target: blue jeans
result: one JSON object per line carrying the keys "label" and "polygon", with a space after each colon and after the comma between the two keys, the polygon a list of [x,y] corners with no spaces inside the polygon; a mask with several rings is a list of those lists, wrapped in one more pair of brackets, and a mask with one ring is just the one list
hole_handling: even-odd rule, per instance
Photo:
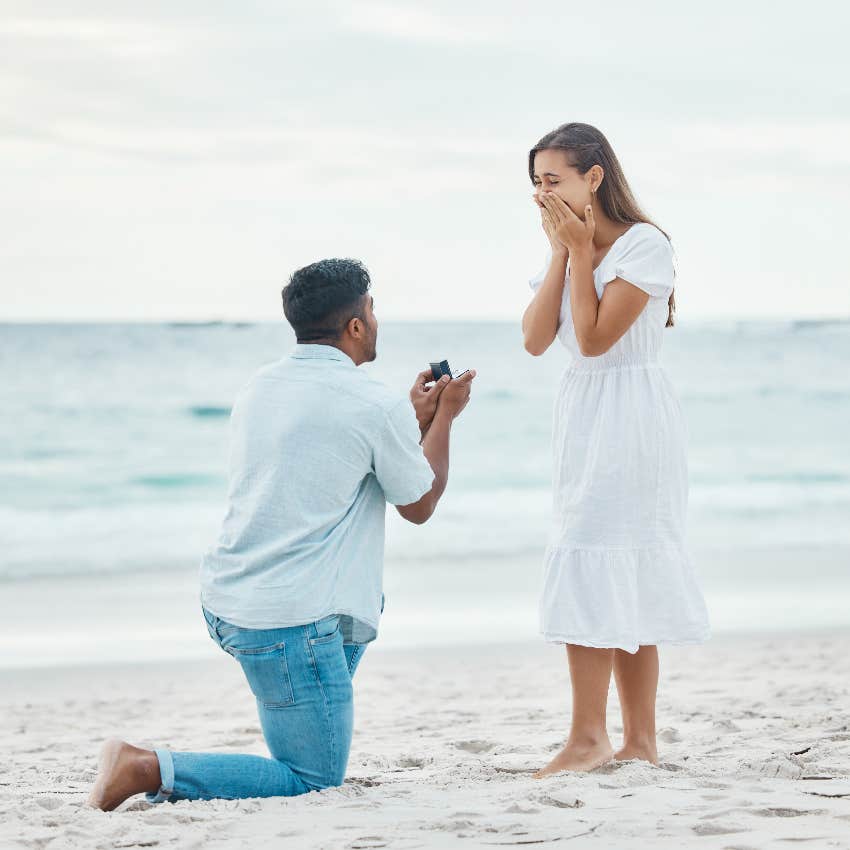
{"label": "blue jeans", "polygon": [[158,793],[147,797],[153,802],[223,798],[228,799],[280,796],[293,796],[342,784],[348,760],[353,724],[352,677],[366,647],[362,644],[344,645],[338,616],[334,615],[303,626],[263,630],[239,628],[203,611],[211,638],[240,663],[249,685],[256,698],[261,726],[271,758],[242,754],[173,752],[157,748],[162,784]]}

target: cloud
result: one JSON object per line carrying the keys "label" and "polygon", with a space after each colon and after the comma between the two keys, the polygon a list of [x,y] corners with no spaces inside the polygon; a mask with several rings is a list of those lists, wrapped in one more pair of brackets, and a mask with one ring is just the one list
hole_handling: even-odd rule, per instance
{"label": "cloud", "polygon": [[23,42],[31,42],[35,47],[40,42],[55,42],[64,48],[78,46],[87,49],[93,48],[120,58],[146,59],[179,52],[187,42],[188,33],[184,33],[172,22],[167,26],[136,20],[113,20],[81,17],[67,18],[9,17],[0,19],[0,39],[12,40],[17,48],[21,48]]}
{"label": "cloud", "polygon": [[230,128],[162,127],[147,126],[128,128],[76,119],[59,119],[41,128],[10,121],[0,122],[0,139],[41,141],[57,145],[123,156],[163,160],[207,162],[226,160],[250,164],[258,160],[291,162],[294,157],[303,156],[306,161],[321,163],[321,159],[367,164],[376,160],[376,154],[394,159],[399,165],[407,161],[409,169],[416,170],[417,164],[434,158],[454,157],[469,160],[484,160],[502,157],[515,157],[518,150],[523,151],[524,139],[486,136],[455,136],[436,133],[424,136],[418,131],[359,129],[346,126],[324,125],[291,127],[263,126]]}
{"label": "cloud", "polygon": [[466,14],[454,10],[450,13],[443,14],[423,5],[403,5],[399,3],[370,3],[347,3],[338,22],[344,27],[353,31],[408,41],[464,45],[482,43],[499,43],[509,39],[511,30],[503,16]]}
{"label": "cloud", "polygon": [[786,158],[786,168],[803,162],[818,165],[850,165],[850,120],[827,121],[783,122],[770,121],[728,123],[700,122],[674,126],[672,130],[672,140],[676,149],[703,154],[718,154],[735,157],[782,156]]}

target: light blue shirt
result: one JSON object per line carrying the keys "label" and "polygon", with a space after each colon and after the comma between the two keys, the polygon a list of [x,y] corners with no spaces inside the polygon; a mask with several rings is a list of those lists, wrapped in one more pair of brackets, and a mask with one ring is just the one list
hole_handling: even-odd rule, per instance
{"label": "light blue shirt", "polygon": [[201,566],[202,604],[213,614],[239,627],[263,629],[302,625],[338,613],[346,642],[364,643],[376,638],[381,611],[386,502],[401,505],[417,502],[432,486],[434,475],[420,445],[420,431],[411,402],[368,376],[342,350],[326,345],[298,344],[292,354],[261,369],[240,393],[231,413],[231,463],[228,507],[217,543],[204,556]]}

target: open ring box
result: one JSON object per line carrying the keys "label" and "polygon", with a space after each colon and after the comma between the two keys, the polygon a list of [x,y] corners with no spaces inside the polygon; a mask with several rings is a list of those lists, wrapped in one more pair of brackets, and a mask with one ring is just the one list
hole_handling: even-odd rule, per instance
{"label": "open ring box", "polygon": [[456,374],[453,374],[446,359],[439,362],[431,362],[430,365],[433,382],[439,381],[442,376],[447,375],[452,379],[460,377],[468,372],[468,368]]}

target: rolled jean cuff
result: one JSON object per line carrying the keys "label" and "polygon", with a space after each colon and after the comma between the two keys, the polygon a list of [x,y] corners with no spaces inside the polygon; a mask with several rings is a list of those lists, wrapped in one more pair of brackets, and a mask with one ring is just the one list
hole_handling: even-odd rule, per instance
{"label": "rolled jean cuff", "polygon": [[149,803],[160,803],[168,800],[173,792],[175,778],[173,758],[169,750],[163,749],[154,749],[158,760],[161,778],[159,790],[154,794],[149,793],[145,795]]}

